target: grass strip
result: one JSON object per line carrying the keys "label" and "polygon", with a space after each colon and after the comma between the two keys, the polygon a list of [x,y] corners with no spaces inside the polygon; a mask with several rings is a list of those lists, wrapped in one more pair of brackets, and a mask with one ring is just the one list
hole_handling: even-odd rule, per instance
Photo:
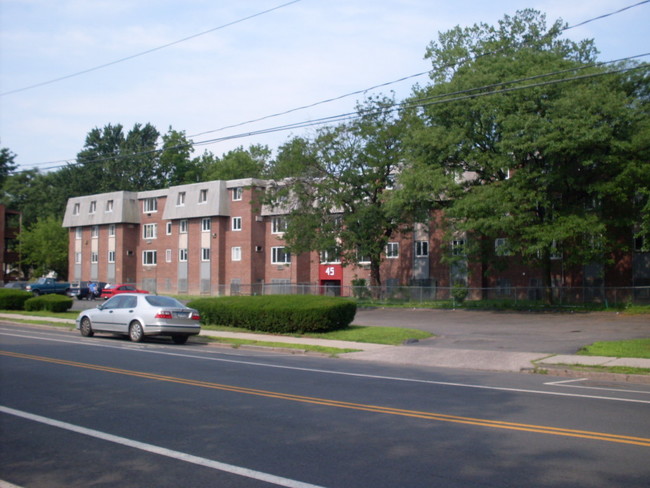
{"label": "grass strip", "polygon": [[616,341],[608,341],[596,342],[590,345],[582,347],[576,354],[588,356],[599,356],[623,358],[641,358],[650,359],[650,338],[639,339]]}
{"label": "grass strip", "polygon": [[194,340],[229,344],[235,347],[246,345],[297,350],[315,352],[327,355],[334,357],[340,354],[360,351],[360,349],[337,348],[312,345],[261,341],[232,338],[226,338],[214,336],[197,336]]}

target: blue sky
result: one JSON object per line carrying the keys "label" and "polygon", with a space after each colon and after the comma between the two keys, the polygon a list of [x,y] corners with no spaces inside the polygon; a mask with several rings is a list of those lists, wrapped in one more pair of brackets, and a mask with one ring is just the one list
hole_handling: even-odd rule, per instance
{"label": "blue sky", "polygon": [[[0,96],[0,145],[14,152],[21,169],[36,167],[45,170],[73,159],[83,146],[86,134],[93,128],[120,123],[128,130],[136,123],[152,123],[163,134],[170,126],[197,141],[238,134],[353,111],[360,95],[229,130],[200,134],[345,94],[426,71],[430,65],[423,57],[426,46],[441,33],[457,25],[469,26],[479,22],[494,24],[505,15],[530,6],[547,14],[548,23],[560,18],[571,25],[636,4],[639,0],[436,1],[430,0],[302,0],[265,14],[111,66],[43,86]],[[291,0],[54,0],[0,0],[0,93],[6,93],[108,63],[206,31],[287,3]],[[594,38],[604,61],[650,52],[650,2],[564,33],[572,39]],[[292,135],[310,135],[314,129],[298,130],[239,138],[196,148],[195,156],[207,149],[218,156],[236,147],[259,143],[274,149]],[[416,82],[426,83],[426,77],[418,77],[375,91],[385,93],[394,90],[398,98],[404,98]]]}

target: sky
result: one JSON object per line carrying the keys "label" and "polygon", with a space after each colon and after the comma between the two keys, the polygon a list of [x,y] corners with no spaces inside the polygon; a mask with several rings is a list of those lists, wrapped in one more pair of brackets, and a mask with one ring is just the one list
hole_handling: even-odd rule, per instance
{"label": "sky", "polygon": [[[491,24],[522,9],[533,8],[546,14],[548,24],[560,18],[571,26],[640,3],[640,0],[517,0],[493,1],[467,0],[249,0],[0,0],[0,145],[15,153],[18,170],[36,168],[46,172],[73,161],[92,128],[121,123],[127,132],[137,123],[151,123],[163,134],[171,128],[183,132],[196,143],[223,137],[227,140],[195,146],[194,157],[207,150],[218,156],[238,147],[262,143],[274,151],[292,136],[313,136],[314,127],[244,136],[248,133],[355,111],[355,104],[370,95],[395,93],[397,100],[407,97],[416,83],[427,85],[427,75],[411,77],[430,69],[430,62],[424,59],[425,48],[442,33],[456,26],[467,27],[481,22]],[[650,1],[624,11],[564,32],[565,37],[574,40],[594,38],[601,62],[650,52]],[[228,129],[223,128],[356,92],[361,93],[286,114]],[[407,77],[408,79],[375,89],[370,88]]]}

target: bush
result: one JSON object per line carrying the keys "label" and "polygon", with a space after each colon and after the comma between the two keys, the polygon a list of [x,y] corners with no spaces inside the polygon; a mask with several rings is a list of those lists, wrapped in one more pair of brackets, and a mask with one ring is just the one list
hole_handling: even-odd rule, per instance
{"label": "bush", "polygon": [[29,292],[21,290],[0,288],[0,309],[7,310],[23,310],[26,301],[32,297],[33,295]]}
{"label": "bush", "polygon": [[73,304],[73,299],[69,297],[55,294],[49,294],[30,298],[26,301],[24,307],[25,311],[40,311],[42,310],[52,312],[65,312],[71,308]]}
{"label": "bush", "polygon": [[189,302],[188,306],[196,309],[201,313],[202,323],[244,328],[272,333],[285,333],[326,332],[348,327],[354,319],[356,312],[356,303],[350,300],[333,297],[302,295],[270,295],[268,296],[241,296],[199,299]]}

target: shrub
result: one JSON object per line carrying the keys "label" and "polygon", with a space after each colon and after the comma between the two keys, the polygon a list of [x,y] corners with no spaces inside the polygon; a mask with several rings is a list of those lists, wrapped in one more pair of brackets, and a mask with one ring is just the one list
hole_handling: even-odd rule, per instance
{"label": "shrub", "polygon": [[273,333],[289,333],[324,332],[346,328],[353,321],[356,313],[356,303],[350,300],[333,297],[302,295],[269,295],[267,296],[242,296],[198,299],[190,302],[187,305],[200,311],[203,323],[243,328]]}
{"label": "shrub", "polygon": [[32,297],[33,295],[29,292],[21,290],[0,288],[0,309],[7,310],[23,310],[26,301]]}
{"label": "shrub", "polygon": [[65,296],[54,294],[50,294],[29,298],[25,303],[24,309],[27,311],[38,311],[42,310],[52,312],[64,312],[68,310],[72,307],[73,302],[72,298]]}

